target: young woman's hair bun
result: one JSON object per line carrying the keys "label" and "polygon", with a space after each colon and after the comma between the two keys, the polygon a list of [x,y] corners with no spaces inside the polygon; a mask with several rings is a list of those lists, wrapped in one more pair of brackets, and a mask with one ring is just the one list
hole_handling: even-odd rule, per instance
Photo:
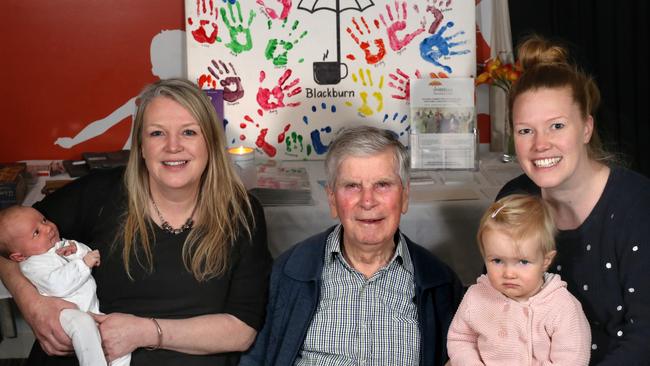
{"label": "young woman's hair bun", "polygon": [[518,59],[523,69],[526,70],[531,68],[536,65],[547,64],[568,64],[568,50],[565,48],[538,35],[531,35],[521,43],[518,49]]}

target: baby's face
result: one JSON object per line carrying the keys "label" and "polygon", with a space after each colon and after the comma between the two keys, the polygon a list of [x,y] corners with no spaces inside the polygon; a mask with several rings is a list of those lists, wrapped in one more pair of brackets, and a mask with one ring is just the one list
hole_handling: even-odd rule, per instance
{"label": "baby's face", "polygon": [[14,252],[18,252],[26,257],[46,253],[56,242],[60,241],[59,232],[55,224],[49,221],[38,211],[30,207],[26,207],[19,210],[13,218],[12,223],[12,238],[14,241],[12,244]]}

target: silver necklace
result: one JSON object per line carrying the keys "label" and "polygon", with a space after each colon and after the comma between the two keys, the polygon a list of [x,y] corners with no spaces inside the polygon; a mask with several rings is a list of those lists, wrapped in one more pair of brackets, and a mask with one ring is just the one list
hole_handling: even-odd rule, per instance
{"label": "silver necklace", "polygon": [[196,204],[190,216],[183,225],[179,229],[175,229],[165,220],[152,197],[151,196],[151,201],[156,212],[161,222],[161,226],[162,230],[171,234],[177,235],[186,231],[192,229],[194,222],[192,218],[194,214],[196,209]]}

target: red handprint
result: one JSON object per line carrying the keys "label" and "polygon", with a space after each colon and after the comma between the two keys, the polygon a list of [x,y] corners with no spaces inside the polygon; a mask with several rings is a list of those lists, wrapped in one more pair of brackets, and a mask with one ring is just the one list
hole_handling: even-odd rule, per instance
{"label": "red handprint", "polygon": [[[360,36],[366,35],[370,36],[371,31],[364,17],[362,15],[361,20],[365,30],[365,34],[364,32],[355,18],[353,16],[352,22],[354,25],[356,30],[359,35],[356,35],[354,31],[349,27],[345,28],[348,33],[364,52],[365,59],[368,64],[375,64],[381,61],[385,56],[386,50],[383,38],[376,38],[371,42],[377,47],[377,52],[373,54],[370,48],[370,42],[366,40],[361,41]],[[374,22],[375,27],[379,30],[379,23],[376,19]]]}
{"label": "red handprint", "polygon": [[277,11],[267,5],[265,0],[256,0],[257,4],[263,6],[266,14],[272,19],[279,19],[283,20],[287,18],[292,4],[292,0],[273,0],[277,3],[280,4],[282,8],[279,15]]}
{"label": "red handprint", "polygon": [[[208,6],[206,6],[206,0],[197,0],[197,16],[199,23],[197,28],[190,31],[194,39],[199,43],[205,43],[212,44],[217,40],[218,32],[218,24],[217,26],[218,12],[214,4],[213,0],[209,0]],[[194,21],[191,17],[188,17],[188,24],[191,26],[195,26]],[[206,30],[211,27],[211,33]]]}
{"label": "red handprint", "polygon": [[390,5],[386,4],[387,15],[391,24],[388,25],[383,14],[380,14],[380,19],[386,28],[390,46],[394,51],[398,51],[402,49],[407,45],[418,35],[424,31],[424,26],[411,33],[407,33],[402,39],[398,39],[397,33],[404,30],[406,28],[407,12],[407,4],[404,0],[401,5],[402,11],[402,15],[400,18],[400,7],[397,0],[395,2],[395,9],[396,17],[394,18]]}
{"label": "red handprint", "polygon": [[210,75],[206,74],[201,74],[197,80],[197,85],[198,83],[199,88],[203,89],[207,89],[207,88],[211,89],[215,89],[217,88],[217,84],[215,79]]}
{"label": "red handprint", "polygon": [[[429,0],[426,8],[426,12],[431,13],[434,17],[434,19],[430,26],[429,25],[428,33],[435,34],[438,29],[444,18],[443,13],[441,9],[445,10],[449,8],[453,0]],[[422,25],[424,26],[427,21],[423,16]]]}
{"label": "red handprint", "polygon": [[389,77],[391,80],[388,85],[396,90],[400,93],[391,95],[394,99],[405,100],[407,101],[410,100],[410,77],[397,67],[395,73],[389,73]]}
{"label": "red handprint", "polygon": [[[287,69],[279,79],[277,84],[272,89],[264,88],[260,85],[256,98],[258,103],[262,109],[269,111],[284,107],[293,107],[301,104],[298,102],[293,102],[285,104],[284,99],[285,97],[292,97],[302,91],[301,87],[296,85],[300,82],[300,78],[296,78],[286,85],[284,85],[285,83],[292,73],[292,69]],[[260,84],[265,80],[266,76],[265,71],[260,71]],[[271,97],[275,99],[275,101],[271,101]]]}

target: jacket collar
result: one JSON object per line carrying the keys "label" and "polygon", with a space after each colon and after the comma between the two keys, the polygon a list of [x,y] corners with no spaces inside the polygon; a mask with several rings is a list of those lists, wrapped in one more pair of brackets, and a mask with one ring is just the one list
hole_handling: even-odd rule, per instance
{"label": "jacket collar", "polygon": [[411,258],[413,264],[415,284],[422,289],[426,289],[448,284],[454,282],[453,276],[451,271],[447,265],[436,257],[427,249],[413,242],[406,235],[402,235],[405,239]]}
{"label": "jacket collar", "polygon": [[285,266],[284,271],[287,276],[299,281],[319,281],[322,273],[325,249],[327,238],[337,225],[335,225],[322,232],[311,237],[295,245],[294,249],[290,253]]}

